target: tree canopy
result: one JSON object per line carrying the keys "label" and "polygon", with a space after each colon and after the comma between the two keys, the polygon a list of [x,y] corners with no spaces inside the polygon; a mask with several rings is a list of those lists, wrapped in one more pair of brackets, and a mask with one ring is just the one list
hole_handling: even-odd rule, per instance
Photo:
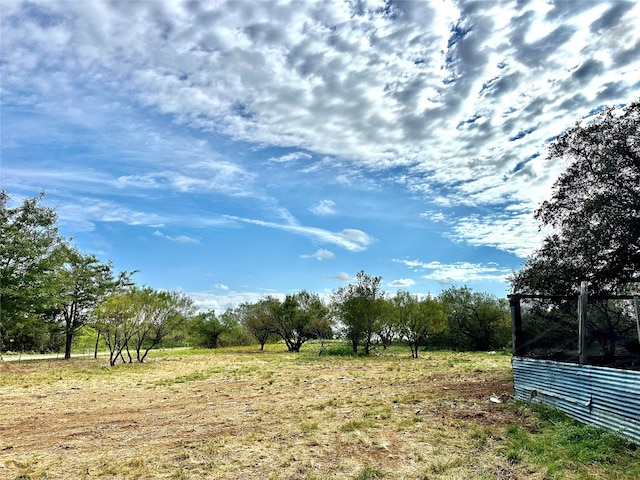
{"label": "tree canopy", "polygon": [[380,322],[384,308],[384,292],[381,287],[381,277],[368,275],[363,271],[359,271],[356,276],[355,282],[339,289],[333,295],[335,312],[344,325],[346,337],[351,341],[353,351],[357,354],[358,348],[361,344],[365,354],[369,354],[374,336],[380,329]]}
{"label": "tree canopy", "polygon": [[0,196],[0,349],[3,345],[16,349],[42,349],[46,340],[40,325],[43,321],[52,321],[56,311],[56,283],[54,274],[64,261],[62,251],[65,241],[58,233],[57,216],[53,209],[41,204],[43,193],[36,197],[26,199],[16,207],[9,207],[10,196],[2,190]]}
{"label": "tree canopy", "polygon": [[534,216],[541,224],[552,228],[553,232],[543,240],[542,247],[531,255],[522,269],[512,276],[512,291],[519,293],[570,294],[578,292],[581,281],[588,281],[592,292],[622,292],[640,281],[640,99],[619,110],[607,107],[591,122],[577,124],[550,144],[548,160],[563,159],[567,162],[567,168],[554,184],[551,197],[538,208]]}

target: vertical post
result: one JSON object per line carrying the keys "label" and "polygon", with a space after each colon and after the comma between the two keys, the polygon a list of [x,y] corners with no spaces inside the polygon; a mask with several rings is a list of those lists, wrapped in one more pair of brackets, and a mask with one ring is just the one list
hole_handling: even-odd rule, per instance
{"label": "vertical post", "polygon": [[578,344],[579,364],[586,364],[588,355],[587,340],[587,306],[588,298],[587,281],[582,281],[580,288],[580,294],[578,302]]}
{"label": "vertical post", "polygon": [[634,296],[634,302],[636,318],[636,324],[637,328],[638,340],[640,343],[640,300],[638,296]]}
{"label": "vertical post", "polygon": [[512,340],[513,356],[524,356],[526,352],[523,345],[523,338],[522,323],[520,303],[520,297],[516,295],[509,298],[512,323]]}

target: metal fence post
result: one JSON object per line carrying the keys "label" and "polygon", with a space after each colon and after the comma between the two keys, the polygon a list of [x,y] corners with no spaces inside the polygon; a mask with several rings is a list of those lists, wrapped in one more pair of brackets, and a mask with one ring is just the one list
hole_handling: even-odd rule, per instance
{"label": "metal fence post", "polygon": [[580,288],[580,294],[578,302],[578,348],[579,364],[586,364],[588,359],[587,330],[587,314],[588,292],[587,288],[588,284],[586,281],[582,281]]}
{"label": "metal fence post", "polygon": [[638,338],[639,344],[640,342],[640,300],[638,296],[634,296],[634,302],[636,318],[636,323]]}
{"label": "metal fence post", "polygon": [[526,352],[524,347],[521,311],[520,302],[520,297],[514,295],[509,298],[512,323],[512,340],[513,356],[524,356]]}

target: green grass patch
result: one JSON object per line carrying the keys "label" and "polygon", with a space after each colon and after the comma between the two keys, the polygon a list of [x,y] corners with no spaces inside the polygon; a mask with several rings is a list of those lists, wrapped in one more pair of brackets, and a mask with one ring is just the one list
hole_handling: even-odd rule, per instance
{"label": "green grass patch", "polygon": [[345,432],[352,432],[361,430],[375,427],[375,423],[374,419],[370,418],[364,418],[362,419],[356,419],[350,420],[344,423],[340,427],[340,431]]}
{"label": "green grass patch", "polygon": [[631,479],[640,478],[640,450],[637,445],[607,430],[581,423],[556,410],[535,404],[534,409],[537,421],[528,431],[523,425],[512,425],[507,429],[505,441],[506,449],[505,454],[508,461],[513,465],[528,459],[534,463],[547,468],[547,478],[563,478],[568,471],[583,478],[590,478],[595,468],[610,472],[610,478],[626,478]]}

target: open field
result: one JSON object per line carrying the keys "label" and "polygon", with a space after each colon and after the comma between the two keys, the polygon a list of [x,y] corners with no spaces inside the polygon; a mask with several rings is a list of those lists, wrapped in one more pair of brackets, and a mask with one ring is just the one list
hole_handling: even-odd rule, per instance
{"label": "open field", "polygon": [[104,359],[50,360],[0,364],[0,479],[161,478],[190,479],[210,478],[223,479],[451,479],[634,478],[640,475],[640,455],[632,448],[618,459],[594,459],[559,465],[553,456],[542,463],[535,454],[529,455],[530,436],[543,431],[538,415],[508,399],[513,392],[509,356],[469,353],[424,352],[419,360],[410,359],[408,348],[366,358],[316,355],[312,347],[299,354],[286,353],[280,344],[260,353],[254,348],[200,352],[156,352],[147,364],[106,366]]}

